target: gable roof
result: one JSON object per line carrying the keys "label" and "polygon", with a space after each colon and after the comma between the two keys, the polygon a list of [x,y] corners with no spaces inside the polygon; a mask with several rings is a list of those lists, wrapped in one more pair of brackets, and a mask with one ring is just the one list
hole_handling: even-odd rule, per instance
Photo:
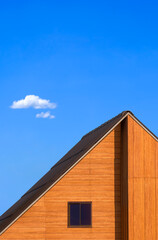
{"label": "gable roof", "polygon": [[87,134],[83,136],[81,140],[63,157],[44,175],[41,179],[22,196],[17,202],[2,215],[0,217],[0,235],[11,225],[38,200],[53,186],[69,171],[92,149],[106,136],[125,118],[129,115],[136,121],[158,142],[158,138],[147,128],[134,116],[132,112],[128,111],[124,111],[115,117],[101,125]]}

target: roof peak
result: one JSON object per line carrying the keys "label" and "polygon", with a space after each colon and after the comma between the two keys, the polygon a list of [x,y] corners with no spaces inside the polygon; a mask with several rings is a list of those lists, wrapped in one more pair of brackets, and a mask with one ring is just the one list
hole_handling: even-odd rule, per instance
{"label": "roof peak", "polygon": [[96,128],[92,130],[86,134],[81,138],[81,140],[85,138],[99,129],[103,127],[111,122],[115,119],[119,118],[120,116],[124,117],[123,116],[129,113],[130,114],[134,116],[134,115],[131,111],[127,110],[128,111],[123,111],[116,116],[110,119],[102,124]]}

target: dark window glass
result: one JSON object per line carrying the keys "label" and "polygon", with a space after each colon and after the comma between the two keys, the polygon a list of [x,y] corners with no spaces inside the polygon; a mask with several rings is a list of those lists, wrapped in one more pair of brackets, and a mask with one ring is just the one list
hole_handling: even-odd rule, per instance
{"label": "dark window glass", "polygon": [[72,226],[76,225],[80,225],[80,204],[76,203],[75,205],[74,203],[70,205],[70,225]]}
{"label": "dark window glass", "polygon": [[81,225],[91,225],[91,204],[81,204]]}
{"label": "dark window glass", "polygon": [[69,218],[68,219],[68,225],[74,227],[91,226],[91,203],[83,202],[71,202],[73,203],[68,203]]}

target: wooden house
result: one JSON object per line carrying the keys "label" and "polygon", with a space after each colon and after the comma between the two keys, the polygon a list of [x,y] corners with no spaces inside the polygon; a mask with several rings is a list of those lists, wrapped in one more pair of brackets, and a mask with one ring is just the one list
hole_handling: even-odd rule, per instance
{"label": "wooden house", "polygon": [[47,240],[51,239],[58,240],[82,240],[90,239],[107,240],[158,240],[158,138],[129,111],[125,111],[115,117],[87,134],[58,162],[52,167],[48,173],[44,176],[29,190],[8,210],[0,217],[0,239],[7,240],[32,240],[36,239],[41,240]]}

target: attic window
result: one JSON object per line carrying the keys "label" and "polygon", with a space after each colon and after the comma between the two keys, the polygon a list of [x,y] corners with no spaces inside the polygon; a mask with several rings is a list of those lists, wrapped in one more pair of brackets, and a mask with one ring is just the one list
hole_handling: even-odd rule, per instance
{"label": "attic window", "polygon": [[91,227],[91,202],[69,202],[68,205],[68,226],[71,227]]}

